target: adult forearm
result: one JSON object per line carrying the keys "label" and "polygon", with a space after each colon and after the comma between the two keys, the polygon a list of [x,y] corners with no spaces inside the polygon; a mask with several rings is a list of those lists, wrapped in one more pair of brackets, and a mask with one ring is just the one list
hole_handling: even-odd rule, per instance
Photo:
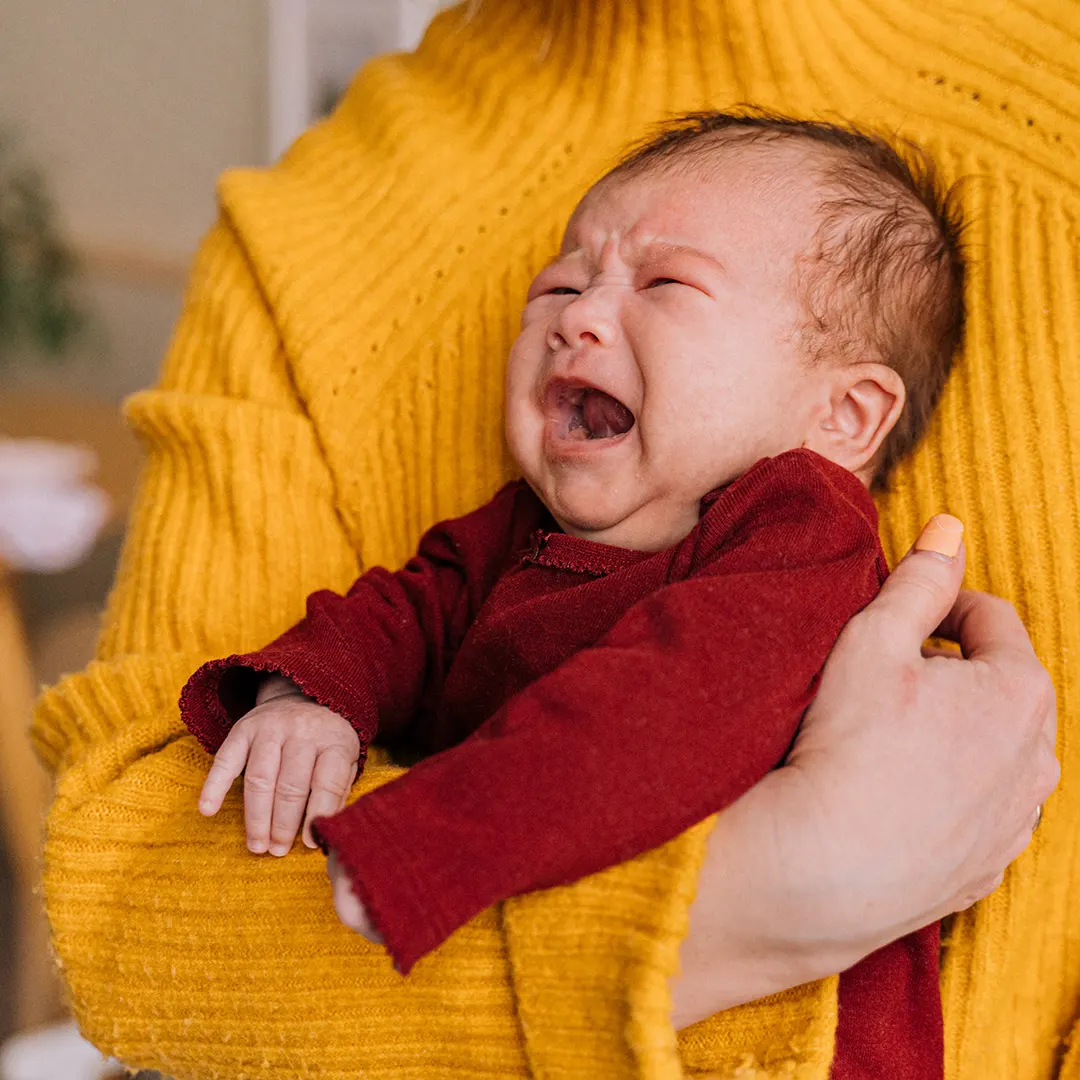
{"label": "adult forearm", "polygon": [[854,964],[878,944],[870,940],[845,936],[827,910],[829,890],[822,874],[809,860],[792,859],[792,846],[798,842],[779,818],[779,783],[789,780],[772,773],[719,816],[707,842],[706,857],[699,876],[697,896],[689,912],[689,930],[680,950],[680,972],[671,979],[672,1021],[679,1030],[719,1011],[834,974]]}

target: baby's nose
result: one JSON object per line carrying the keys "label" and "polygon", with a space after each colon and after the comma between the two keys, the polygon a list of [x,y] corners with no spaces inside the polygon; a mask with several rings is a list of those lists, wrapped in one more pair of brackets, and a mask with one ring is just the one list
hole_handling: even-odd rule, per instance
{"label": "baby's nose", "polygon": [[564,348],[573,348],[579,345],[586,344],[598,345],[602,343],[601,336],[591,330],[582,330],[575,333],[566,333],[564,329],[552,328],[548,335],[548,347],[553,350]]}
{"label": "baby's nose", "polygon": [[574,349],[584,346],[590,346],[606,348],[613,346],[618,341],[618,328],[615,319],[598,308],[596,304],[583,303],[579,299],[565,306],[548,331],[547,340],[548,347],[553,351],[564,348]]}

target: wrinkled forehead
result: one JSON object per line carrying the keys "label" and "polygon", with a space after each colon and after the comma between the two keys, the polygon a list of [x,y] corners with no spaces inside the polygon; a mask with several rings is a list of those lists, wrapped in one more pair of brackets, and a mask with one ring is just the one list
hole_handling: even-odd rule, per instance
{"label": "wrinkled forehead", "polygon": [[822,165],[813,151],[790,140],[786,143],[757,143],[715,146],[707,151],[644,163],[629,170],[609,173],[586,192],[569,219],[561,247],[563,255],[600,246],[613,234],[632,247],[656,241],[695,247],[726,262],[737,256],[766,256],[773,261],[785,259],[789,264],[809,246],[820,222],[820,209],[825,193]]}

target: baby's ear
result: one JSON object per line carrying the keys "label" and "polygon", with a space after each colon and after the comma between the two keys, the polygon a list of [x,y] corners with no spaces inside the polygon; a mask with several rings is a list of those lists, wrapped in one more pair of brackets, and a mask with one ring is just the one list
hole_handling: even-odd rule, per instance
{"label": "baby's ear", "polygon": [[865,362],[836,368],[828,380],[829,403],[821,411],[804,444],[826,458],[856,474],[868,473],[881,444],[899,419],[906,397],[904,383],[896,371],[884,364]]}

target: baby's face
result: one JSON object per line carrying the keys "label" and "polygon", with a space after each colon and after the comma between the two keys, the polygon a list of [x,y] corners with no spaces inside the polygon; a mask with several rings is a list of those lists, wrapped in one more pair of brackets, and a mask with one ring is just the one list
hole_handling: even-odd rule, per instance
{"label": "baby's face", "polygon": [[757,459],[800,446],[823,401],[822,378],[800,358],[793,335],[801,313],[793,287],[795,258],[809,247],[816,225],[813,188],[797,153],[773,150],[732,154],[715,177],[653,175],[605,181],[588,193],[570,220],[559,257],[535,278],[509,360],[506,390],[506,427],[509,446],[526,479],[568,534],[626,547],[657,551],[682,539],[697,524],[701,496],[743,474]]}

